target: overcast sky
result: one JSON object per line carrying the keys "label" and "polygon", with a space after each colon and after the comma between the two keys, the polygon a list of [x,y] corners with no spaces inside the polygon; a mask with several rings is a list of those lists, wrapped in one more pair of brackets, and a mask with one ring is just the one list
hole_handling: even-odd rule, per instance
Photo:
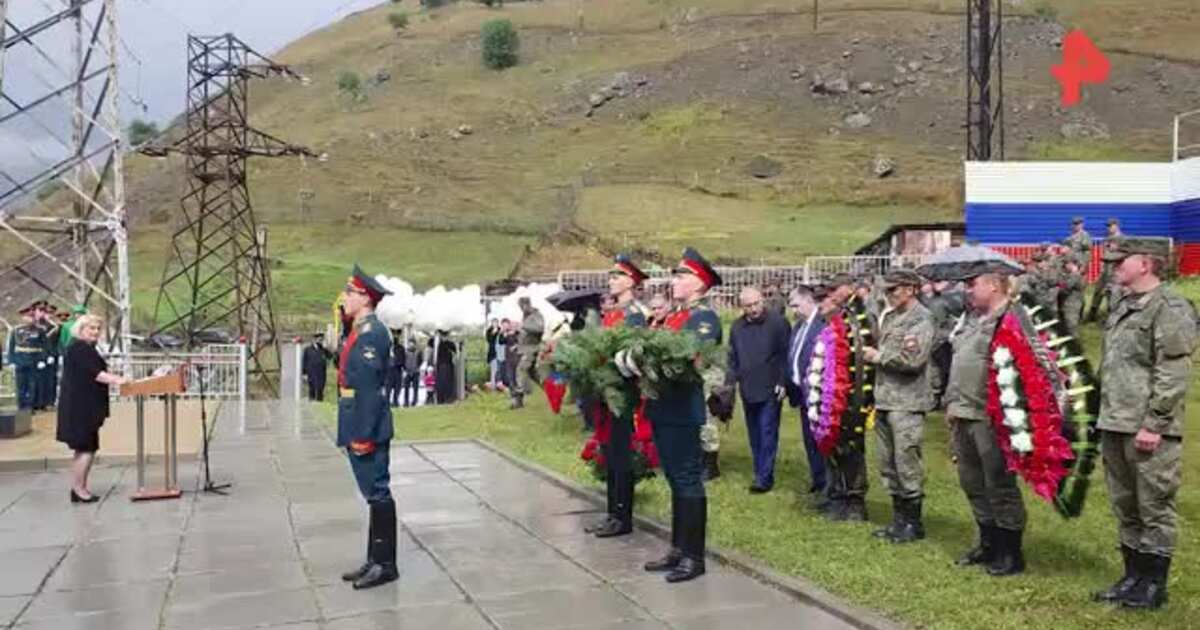
{"label": "overcast sky", "polygon": [[[231,32],[261,53],[275,52],[291,41],[354,12],[379,4],[385,0],[117,0],[119,27],[123,43],[120,50],[121,109],[124,124],[137,117],[163,124],[183,111],[186,79],[186,37],[189,33],[207,35]],[[23,115],[0,124],[0,169],[21,179],[63,158],[67,150],[53,135],[69,138],[70,117],[61,100],[39,107],[35,117]],[[21,42],[9,48],[5,62],[3,92],[18,102],[28,103],[69,80],[48,58],[69,69],[73,30],[66,22],[35,37],[42,53]],[[8,20],[18,28],[28,28],[64,5],[68,0],[10,0]],[[85,10],[85,20],[93,23],[102,0],[91,0]],[[0,102],[0,118],[13,111],[8,102]],[[11,188],[9,182],[0,179],[0,193]]]}

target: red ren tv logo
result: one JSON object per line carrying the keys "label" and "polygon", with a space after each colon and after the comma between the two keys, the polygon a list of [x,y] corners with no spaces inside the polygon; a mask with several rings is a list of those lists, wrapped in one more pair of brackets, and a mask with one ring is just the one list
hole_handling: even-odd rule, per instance
{"label": "red ren tv logo", "polygon": [[1063,42],[1063,63],[1052,66],[1051,73],[1058,81],[1061,88],[1061,103],[1063,107],[1075,106],[1080,101],[1082,85],[1086,83],[1100,84],[1108,79],[1111,68],[1110,62],[1083,31],[1077,30],[1068,33]]}

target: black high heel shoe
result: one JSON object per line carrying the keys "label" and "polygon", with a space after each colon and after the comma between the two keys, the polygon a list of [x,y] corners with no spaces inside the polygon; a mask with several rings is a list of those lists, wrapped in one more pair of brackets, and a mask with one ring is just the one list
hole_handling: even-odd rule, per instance
{"label": "black high heel shoe", "polygon": [[97,495],[93,495],[87,498],[80,497],[72,488],[70,491],[70,497],[71,503],[94,503],[99,501],[99,497]]}

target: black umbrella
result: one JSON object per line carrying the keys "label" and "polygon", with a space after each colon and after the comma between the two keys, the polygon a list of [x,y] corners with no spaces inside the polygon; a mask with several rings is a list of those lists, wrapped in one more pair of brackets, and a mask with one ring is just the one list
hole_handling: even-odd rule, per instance
{"label": "black umbrella", "polygon": [[590,309],[599,310],[602,297],[605,293],[598,289],[583,289],[579,290],[561,291],[550,296],[546,299],[552,306],[561,311],[577,313]]}
{"label": "black umbrella", "polygon": [[1019,263],[1001,253],[990,248],[976,245],[952,247],[937,254],[928,259],[915,270],[930,281],[955,281],[968,279],[989,273],[998,273],[1011,275],[1023,273],[1024,269]]}

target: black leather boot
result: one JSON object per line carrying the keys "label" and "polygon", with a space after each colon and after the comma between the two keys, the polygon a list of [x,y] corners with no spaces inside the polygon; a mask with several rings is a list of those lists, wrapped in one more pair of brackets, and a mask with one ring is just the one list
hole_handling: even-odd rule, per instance
{"label": "black leather boot", "polygon": [[342,574],[342,580],[348,582],[353,582],[361,578],[369,570],[372,563],[372,555],[371,551],[372,547],[372,542],[375,536],[376,526],[376,520],[373,509],[369,514],[369,518],[366,555],[366,560],[359,568]]}
{"label": "black leather boot", "polygon": [[903,517],[901,526],[888,541],[898,544],[914,542],[925,538],[925,533],[922,521],[922,499],[906,499],[901,502],[901,512]]}
{"label": "black leather boot", "polygon": [[681,537],[682,537],[681,516],[679,500],[672,495],[672,512],[671,535],[672,541],[670,550],[663,557],[644,563],[644,570],[648,572],[660,572],[672,570],[679,564],[683,556]]}
{"label": "black leather boot", "polygon": [[684,515],[683,556],[675,568],[665,576],[665,580],[670,583],[676,583],[691,580],[705,574],[705,546],[707,511],[707,501],[705,497],[681,499],[681,505],[684,509]]}
{"label": "black leather boot", "polygon": [[631,472],[614,472],[610,470],[609,475],[613,480],[614,502],[612,518],[606,525],[595,532],[595,537],[604,538],[620,536],[632,533],[633,529],[632,522],[633,481]]}
{"label": "black leather boot", "polygon": [[867,513],[865,506],[865,499],[862,497],[848,497],[843,500],[841,508],[832,518],[836,521],[843,521],[864,522],[868,520]]}
{"label": "black leather boot", "polygon": [[[616,509],[616,492],[614,482],[614,476],[611,468],[606,468],[605,473],[606,495],[606,515],[601,519],[585,527],[585,533],[593,534],[610,527],[615,519]],[[605,452],[606,462],[611,461],[606,447]]]}
{"label": "black leather boot", "polygon": [[1172,557],[1135,552],[1139,580],[1119,602],[1123,607],[1135,609],[1157,609],[1167,603],[1168,599],[1167,581]]}
{"label": "black leather boot", "polygon": [[1016,575],[1024,572],[1025,566],[1022,547],[1023,531],[997,528],[994,532],[997,544],[995,557],[986,570],[990,576],[998,577]]}
{"label": "black leather boot", "polygon": [[707,482],[719,478],[721,474],[719,467],[719,451],[704,452],[704,464],[705,468],[703,474],[703,481]]}
{"label": "black leather boot", "polygon": [[994,526],[977,523],[979,532],[979,541],[977,545],[957,560],[955,565],[962,566],[968,566],[982,564],[990,564],[995,556],[995,539],[994,532],[996,528]]}
{"label": "black leather boot", "polygon": [[1124,570],[1122,577],[1106,590],[1093,593],[1093,601],[1115,603],[1125,598],[1138,581],[1137,563],[1137,552],[1122,544],[1120,550],[1123,558]]}
{"label": "black leather boot", "polygon": [[892,496],[893,515],[893,519],[891,523],[885,527],[873,531],[872,536],[876,538],[887,539],[891,539],[904,525],[903,500],[897,496]]}
{"label": "black leather boot", "polygon": [[353,583],[353,588],[359,590],[379,586],[397,580],[399,576],[396,563],[397,525],[395,506],[393,500],[372,505],[372,520],[379,519],[376,523],[376,533],[372,540],[371,564],[366,573]]}

